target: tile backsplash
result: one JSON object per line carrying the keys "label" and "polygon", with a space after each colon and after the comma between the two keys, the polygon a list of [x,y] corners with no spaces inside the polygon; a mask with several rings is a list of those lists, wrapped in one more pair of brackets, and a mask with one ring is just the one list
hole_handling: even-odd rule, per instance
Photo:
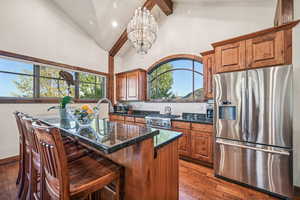
{"label": "tile backsplash", "polygon": [[201,113],[206,114],[206,112],[208,104],[206,103],[163,103],[143,102],[131,102],[127,104],[133,105],[132,106],[134,110],[137,110],[156,111],[160,111],[160,113],[164,113],[164,109],[166,106],[170,106],[172,110],[172,114],[176,114],[180,115],[184,112],[195,113]]}

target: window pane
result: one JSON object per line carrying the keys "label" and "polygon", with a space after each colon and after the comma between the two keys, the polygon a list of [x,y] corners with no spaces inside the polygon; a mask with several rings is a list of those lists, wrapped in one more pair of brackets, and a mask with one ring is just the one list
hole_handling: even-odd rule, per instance
{"label": "window pane", "polygon": [[80,98],[85,99],[99,99],[105,96],[105,94],[104,96],[105,91],[103,86],[102,88],[100,84],[98,84],[80,83],[79,88],[79,94]]}
{"label": "window pane", "polygon": [[153,81],[153,85],[151,85],[152,88],[151,95],[153,99],[168,99],[173,98],[172,90],[173,78],[173,72],[167,72],[157,77],[157,79]]}
{"label": "window pane", "polygon": [[0,71],[4,71],[16,73],[30,74],[31,76],[33,73],[33,64],[31,64],[23,62],[17,61],[1,58],[0,59]]}
{"label": "window pane", "polygon": [[203,99],[204,97],[203,79],[203,76],[199,75],[201,74],[195,73],[194,77],[195,79],[194,86],[195,84],[195,89],[194,96],[195,94],[195,99]]}
{"label": "window pane", "polygon": [[193,85],[192,76],[192,71],[177,70],[173,72],[173,83],[171,91],[175,98],[176,99],[191,99],[191,101],[193,97],[192,92],[192,83]]}
{"label": "window pane", "polygon": [[[52,79],[44,78],[40,78],[40,96],[43,97],[60,97],[67,96],[68,94],[68,87],[65,81],[63,80]],[[74,86],[71,86],[71,92],[70,96],[73,96],[74,98],[75,91]]]}
{"label": "window pane", "polygon": [[194,62],[194,70],[203,74],[203,64],[199,62],[195,61]]}
{"label": "window pane", "polygon": [[193,65],[193,60],[185,59],[179,59],[177,60],[171,61],[170,63],[173,67],[175,69],[181,68],[188,69],[192,69]]}
{"label": "window pane", "polygon": [[33,77],[31,76],[21,75],[17,75],[4,73],[0,73],[0,96],[3,97],[33,97]]}
{"label": "window pane", "polygon": [[86,73],[84,73],[80,72],[79,75],[79,81],[82,82],[95,83],[96,81],[96,76],[92,74]]}
{"label": "window pane", "polygon": [[60,71],[65,71],[71,74],[72,74],[73,78],[74,81],[75,77],[75,72],[63,70],[56,68],[49,67],[45,66],[40,66],[40,76],[42,77],[57,78],[63,79],[63,77],[60,77],[59,74]]}

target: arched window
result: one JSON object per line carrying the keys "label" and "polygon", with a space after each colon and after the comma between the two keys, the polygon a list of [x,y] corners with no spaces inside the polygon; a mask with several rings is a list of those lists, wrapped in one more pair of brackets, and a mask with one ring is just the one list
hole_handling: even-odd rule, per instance
{"label": "arched window", "polygon": [[199,59],[192,59],[196,56],[192,56],[188,57],[183,57],[167,59],[154,65],[154,66],[150,68],[148,72],[149,78],[149,99],[155,101],[155,100],[166,101],[195,101],[204,99],[203,70],[203,66],[201,60],[201,58],[197,57]]}

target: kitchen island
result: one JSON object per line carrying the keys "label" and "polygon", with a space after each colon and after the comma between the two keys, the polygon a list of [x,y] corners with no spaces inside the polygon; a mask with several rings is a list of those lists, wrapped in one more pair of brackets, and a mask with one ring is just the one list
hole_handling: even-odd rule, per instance
{"label": "kitchen island", "polygon": [[48,124],[59,128],[63,135],[75,138],[81,144],[107,158],[124,167],[124,199],[131,200],[150,200],[154,199],[171,200],[178,199],[179,187],[179,179],[178,162],[179,158],[178,149],[178,138],[182,136],[182,133],[172,131],[155,129],[147,127],[103,120],[93,120],[90,127],[80,127],[72,120],[62,121],[57,117],[36,117]]}

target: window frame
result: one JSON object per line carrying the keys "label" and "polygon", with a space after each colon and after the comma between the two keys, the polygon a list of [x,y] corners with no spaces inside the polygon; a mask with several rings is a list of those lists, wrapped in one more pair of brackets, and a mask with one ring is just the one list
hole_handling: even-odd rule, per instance
{"label": "window frame", "polygon": [[[43,66],[63,70],[75,72],[75,93],[73,99],[75,103],[97,103],[98,99],[79,99],[79,85],[78,74],[81,72],[88,73],[96,76],[100,76],[105,78],[104,87],[104,96],[107,97],[108,95],[108,77],[109,79],[108,73],[100,72],[80,67],[68,65],[51,61],[22,55],[4,51],[0,51],[0,58],[18,61],[21,62],[29,63],[33,65],[33,75],[24,74],[24,75],[33,77],[33,97],[0,97],[0,104],[28,103],[58,103],[61,98],[59,97],[40,97],[40,88],[39,79],[43,76],[36,76],[39,75],[40,66]],[[22,73],[18,73],[2,71],[1,72],[10,74],[23,75]],[[54,78],[47,77],[53,79],[60,79],[52,77]]]}
{"label": "window frame", "polygon": [[[184,99],[176,99],[178,100],[170,99],[151,99],[150,96],[151,96],[150,91],[150,78],[149,78],[151,73],[162,65],[172,61],[183,59],[185,59],[200,62],[203,66],[203,73],[201,74],[203,77],[203,90],[205,87],[205,78],[204,67],[202,57],[190,54],[175,54],[177,55],[173,55],[165,57],[157,61],[148,68],[147,73],[147,101],[145,102],[156,103],[187,103],[200,102],[204,102],[206,101],[205,97],[204,97],[200,99],[194,99],[195,84],[194,79],[195,81],[194,73],[198,73],[198,71],[195,71],[194,67],[194,61],[193,64],[193,68],[191,69],[183,68],[179,68],[170,70],[170,71],[181,70],[191,71],[193,75],[192,80],[192,86],[193,98],[192,100]],[[167,72],[163,72],[161,75]]]}

